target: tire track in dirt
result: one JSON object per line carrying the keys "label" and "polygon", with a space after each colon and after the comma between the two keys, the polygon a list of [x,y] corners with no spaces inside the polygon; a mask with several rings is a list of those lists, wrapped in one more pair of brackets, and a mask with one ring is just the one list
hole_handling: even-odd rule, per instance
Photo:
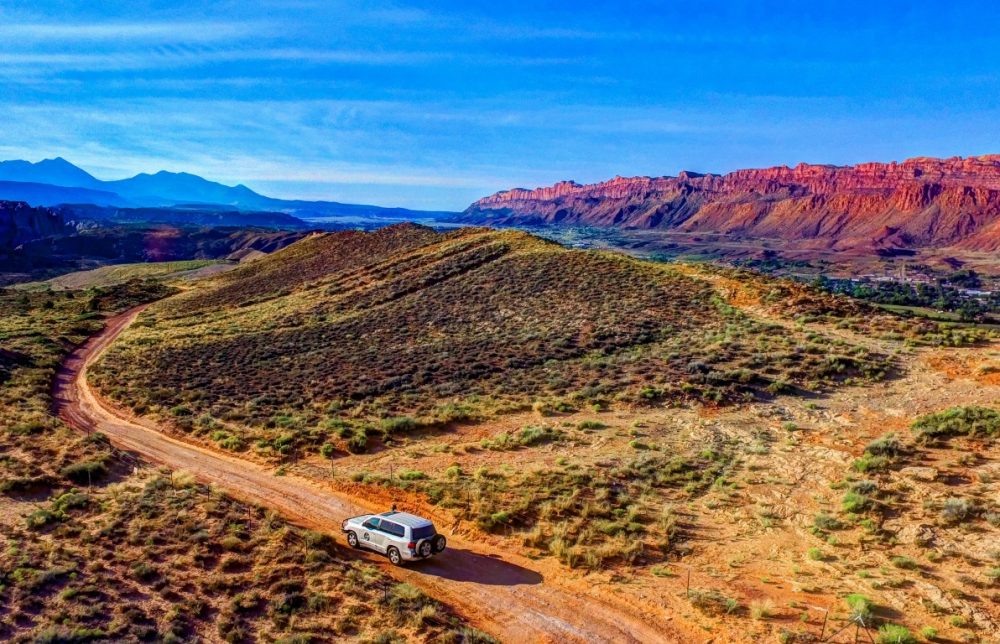
{"label": "tire track in dirt", "polygon": [[[475,625],[509,642],[654,642],[691,641],[690,634],[679,633],[637,607],[616,606],[588,591],[585,579],[576,587],[543,577],[532,561],[515,555],[482,551],[475,545],[452,536],[445,556],[399,568],[378,561],[394,578],[414,584],[436,598],[457,608]],[[53,387],[54,412],[72,427],[85,432],[101,431],[117,446],[174,469],[188,470],[202,482],[223,488],[234,497],[269,508],[306,527],[337,535],[343,518],[375,511],[364,501],[324,489],[304,479],[291,476],[279,477],[260,465],[206,449],[165,434],[149,421],[126,418],[101,402],[87,384],[87,369],[146,307],[138,307],[108,320],[105,329],[72,353],[59,369]]]}

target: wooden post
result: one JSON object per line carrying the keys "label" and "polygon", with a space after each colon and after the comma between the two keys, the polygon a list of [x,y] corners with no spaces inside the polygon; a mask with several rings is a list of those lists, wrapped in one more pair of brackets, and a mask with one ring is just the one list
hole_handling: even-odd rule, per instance
{"label": "wooden post", "polygon": [[819,639],[822,640],[825,634],[825,626],[826,628],[829,612],[829,607],[824,614],[824,619],[822,623],[821,632]]}
{"label": "wooden post", "polygon": [[686,598],[690,598],[690,585],[691,571],[690,566],[687,571],[686,590]]}

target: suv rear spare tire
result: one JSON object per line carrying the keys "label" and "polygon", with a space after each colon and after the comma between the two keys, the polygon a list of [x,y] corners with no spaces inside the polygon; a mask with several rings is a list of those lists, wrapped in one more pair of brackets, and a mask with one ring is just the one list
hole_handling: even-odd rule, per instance
{"label": "suv rear spare tire", "polygon": [[439,534],[434,537],[432,542],[433,548],[434,553],[439,553],[445,550],[446,544],[446,539],[443,535]]}

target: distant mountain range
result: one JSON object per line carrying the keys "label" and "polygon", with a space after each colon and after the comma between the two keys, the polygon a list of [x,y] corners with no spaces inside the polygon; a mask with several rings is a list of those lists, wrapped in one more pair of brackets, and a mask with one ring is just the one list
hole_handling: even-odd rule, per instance
{"label": "distant mountain range", "polygon": [[456,213],[440,211],[424,211],[323,201],[285,200],[264,196],[242,185],[228,186],[191,174],[161,171],[154,174],[143,173],[126,179],[108,181],[100,180],[59,156],[34,163],[22,160],[0,161],[0,200],[23,201],[35,206],[51,206],[68,203],[126,207],[159,207],[194,204],[199,205],[220,205],[241,210],[282,212],[301,217],[370,217],[394,219],[447,219]]}
{"label": "distant mountain range", "polygon": [[994,252],[1000,249],[1000,155],[963,158],[917,158],[898,163],[867,163],[854,166],[808,165],[742,170],[723,175],[682,172],[678,177],[619,177],[602,183],[582,185],[569,181],[543,188],[506,190],[474,202],[459,219],[468,223],[503,225],[536,225],[545,224],[650,229],[681,233],[720,233],[739,237],[774,240],[826,250],[862,249],[882,252],[897,249],[938,248]]}

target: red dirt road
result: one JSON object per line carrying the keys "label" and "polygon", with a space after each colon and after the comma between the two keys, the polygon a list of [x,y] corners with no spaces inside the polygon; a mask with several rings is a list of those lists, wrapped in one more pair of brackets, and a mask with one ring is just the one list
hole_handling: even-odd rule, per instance
{"label": "red dirt road", "polygon": [[[556,581],[550,576],[558,574],[558,567],[547,568],[550,578],[543,577],[540,564],[509,553],[498,554],[457,538],[451,538],[444,556],[398,569],[378,560],[392,576],[417,586],[436,598],[455,607],[475,625],[506,642],[658,642],[691,641],[689,637],[671,630],[667,623],[632,606],[616,606],[587,587],[586,580]],[[118,447],[135,453],[147,460],[173,468],[187,470],[203,482],[217,486],[237,498],[273,509],[296,523],[337,535],[343,518],[375,511],[362,500],[332,492],[302,478],[278,475],[259,465],[207,449],[165,434],[148,420],[127,417],[101,402],[87,384],[86,370],[124,329],[134,321],[144,306],[109,319],[105,329],[71,354],[60,369],[54,387],[54,407],[59,416],[72,427],[85,432],[101,431]]]}

